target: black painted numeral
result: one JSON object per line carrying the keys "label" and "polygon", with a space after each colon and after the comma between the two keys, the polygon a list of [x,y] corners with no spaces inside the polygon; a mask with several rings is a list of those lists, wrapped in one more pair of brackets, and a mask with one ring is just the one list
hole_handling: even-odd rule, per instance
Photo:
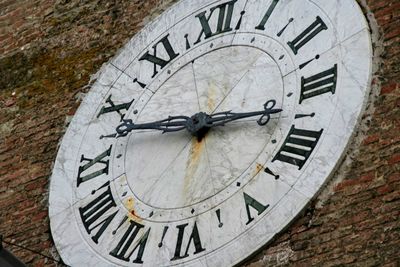
{"label": "black painted numeral", "polygon": [[110,113],[113,112],[117,112],[120,116],[120,121],[122,121],[124,119],[125,113],[120,112],[123,110],[127,111],[130,107],[134,101],[135,100],[134,98],[131,102],[115,105],[115,104],[112,100],[112,95],[111,95],[106,99],[106,103],[109,105],[108,107],[104,106],[101,109],[97,117],[98,118],[104,114]]}
{"label": "black painted numeral", "polygon": [[322,19],[318,16],[317,16],[316,20],[306,29],[298,36],[292,41],[288,42],[289,47],[291,48],[296,56],[298,52],[301,47],[302,47],[306,44],[319,33],[324,30],[325,30],[329,29]]}
{"label": "black painted numeral", "polygon": [[177,226],[178,230],[178,236],[174,256],[171,260],[171,261],[185,258],[189,256],[188,252],[192,241],[194,242],[195,251],[194,254],[197,254],[206,250],[202,246],[198,229],[197,224],[195,223],[191,234],[188,241],[184,255],[181,255],[181,252],[183,241],[185,229],[188,225],[188,223],[185,224]]}
{"label": "black painted numeral", "polygon": [[[233,30],[231,26],[232,18],[233,13],[235,4],[238,0],[233,0],[228,2],[227,2],[211,8],[207,18],[206,13],[208,11],[204,11],[196,15],[199,20],[201,24],[202,30],[197,40],[194,44],[200,43],[204,34],[206,39],[212,37],[219,34],[228,32]],[[213,31],[209,23],[212,16],[215,10],[219,10],[217,25],[215,30]]]}
{"label": "black painted numeral", "polygon": [[272,161],[278,160],[284,162],[294,165],[298,166],[299,170],[302,168],[309,157],[312,153],[320,138],[323,132],[323,129],[319,131],[313,131],[300,129],[296,129],[294,125],[293,125],[290,130],[288,135],[283,145],[280,150],[277,154]]}
{"label": "black painted numeral", "polygon": [[270,17],[277,5],[279,1],[280,0],[273,0],[271,4],[268,9],[259,25],[254,29],[262,30],[265,30],[265,26]]}
{"label": "black painted numeral", "polygon": [[[166,66],[173,60],[180,55],[178,54],[180,53],[176,53],[173,48],[168,38],[170,34],[168,34],[164,37],[157,43],[152,47],[153,49],[153,54],[152,54],[148,51],[138,60],[140,61],[145,60],[150,62],[153,63],[154,67],[154,71],[152,77],[153,79],[158,73],[158,66],[162,69]],[[163,59],[157,56],[157,48],[159,44],[162,44],[169,57],[169,59]]]}
{"label": "black painted numeral", "polygon": [[334,95],[336,90],[337,74],[337,64],[335,64],[333,68],[327,70],[307,78],[302,77],[301,82],[301,89],[300,104],[306,99],[311,98],[323,94],[331,92]]}
{"label": "black painted numeral", "polygon": [[[92,240],[97,244],[99,239],[104,232],[110,224],[113,219],[118,212],[118,210],[106,216],[102,216],[112,210],[116,205],[110,187],[110,183],[108,182],[99,189],[107,187],[106,191],[101,194],[92,201],[85,206],[79,208],[79,212],[84,226],[88,234],[90,235],[94,229],[99,228],[96,234],[92,236]],[[97,191],[93,191],[94,194]]]}
{"label": "black painted numeral", "polygon": [[258,213],[258,215],[261,215],[269,206],[269,204],[265,205],[262,204],[250,196],[248,194],[244,193],[244,198],[248,220],[246,223],[246,225],[250,224],[254,219],[251,215],[250,211],[250,207],[254,208]]}
{"label": "black painted numeral", "polygon": [[[93,159],[87,158],[83,155],[81,157],[80,163],[81,161],[81,163],[86,161],[87,163],[79,167],[78,173],[77,184],[77,188],[82,183],[92,179],[103,174],[108,174],[109,168],[109,157],[111,153],[112,146],[110,146],[106,151],[100,154],[100,155]],[[102,165],[104,168],[99,169],[91,173],[84,175],[82,174],[94,166],[99,166],[97,165]]]}
{"label": "black painted numeral", "polygon": [[149,235],[151,229],[149,228],[142,236],[138,242],[134,242],[139,233],[145,226],[129,219],[129,224],[128,228],[117,245],[110,253],[110,255],[124,261],[129,262],[131,257],[134,252],[138,249],[137,256],[133,263],[143,264],[143,256]]}

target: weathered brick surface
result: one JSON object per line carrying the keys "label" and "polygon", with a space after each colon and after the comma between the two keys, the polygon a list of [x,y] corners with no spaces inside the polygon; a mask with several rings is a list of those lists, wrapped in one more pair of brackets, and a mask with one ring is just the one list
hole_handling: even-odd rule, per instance
{"label": "weathered brick surface", "polygon": [[[68,116],[72,116],[79,104],[79,95],[85,91],[90,78],[120,47],[152,17],[175,0],[123,0],[0,0],[0,233],[8,240],[57,258],[51,238],[47,213],[48,197],[48,185],[52,164],[56,155],[58,143],[63,134]],[[285,232],[278,235],[275,241],[248,262],[247,266],[344,266],[399,266],[400,228],[400,60],[400,0],[359,0],[366,3],[364,11],[373,13],[379,26],[383,51],[377,75],[374,82],[372,102],[363,120],[363,125],[342,166],[323,191],[300,217]],[[52,262],[30,252],[7,246],[14,253],[30,266],[55,266]]]}

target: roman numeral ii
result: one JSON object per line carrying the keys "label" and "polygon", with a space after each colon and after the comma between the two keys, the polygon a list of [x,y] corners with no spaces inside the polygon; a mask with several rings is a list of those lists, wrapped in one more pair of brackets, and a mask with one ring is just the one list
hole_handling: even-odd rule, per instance
{"label": "roman numeral ii", "polygon": [[301,48],[322,31],[328,29],[328,28],[322,19],[318,16],[317,16],[316,20],[298,36],[292,41],[288,42],[289,47],[291,48],[296,56],[298,52],[300,48]]}

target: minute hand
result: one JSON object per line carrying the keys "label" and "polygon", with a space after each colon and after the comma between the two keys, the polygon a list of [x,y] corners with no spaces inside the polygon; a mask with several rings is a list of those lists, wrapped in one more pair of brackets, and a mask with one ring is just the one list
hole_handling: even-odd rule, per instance
{"label": "minute hand", "polygon": [[234,113],[230,111],[217,113],[210,115],[207,121],[211,127],[216,126],[221,126],[229,122],[246,118],[258,116],[262,116],[256,122],[261,126],[266,125],[270,120],[270,115],[273,114],[278,113],[282,111],[282,109],[274,109],[276,102],[275,100],[270,100],[264,104],[264,110],[260,111],[251,112],[243,113]]}
{"label": "minute hand", "polygon": [[116,130],[117,132],[117,136],[120,137],[126,136],[129,133],[134,130],[158,130],[164,132],[162,133],[169,132],[173,132],[182,130],[187,128],[188,121],[192,120],[186,116],[171,116],[166,119],[153,122],[149,123],[137,124],[133,123],[132,120],[124,120],[122,124],[118,126]]}

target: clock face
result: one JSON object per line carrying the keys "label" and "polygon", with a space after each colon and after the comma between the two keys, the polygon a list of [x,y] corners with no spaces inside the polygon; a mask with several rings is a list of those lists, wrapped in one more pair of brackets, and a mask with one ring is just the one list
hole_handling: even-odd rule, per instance
{"label": "clock face", "polygon": [[[59,150],[51,179],[49,212],[52,232],[57,248],[65,263],[72,266],[227,266],[237,264],[265,245],[300,213],[328,179],[341,159],[356,126],[368,94],[372,53],[368,27],[356,2],[351,0],[329,1],[241,0],[223,1],[201,0],[195,2],[186,0],[176,4],[132,39],[111,62],[105,65],[68,128]],[[202,113],[210,123],[197,131],[189,130],[188,122],[199,123]]]}

